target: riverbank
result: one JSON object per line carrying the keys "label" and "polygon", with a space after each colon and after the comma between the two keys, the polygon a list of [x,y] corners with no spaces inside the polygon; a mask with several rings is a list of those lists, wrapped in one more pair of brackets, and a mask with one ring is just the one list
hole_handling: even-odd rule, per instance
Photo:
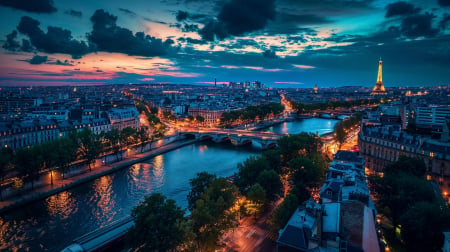
{"label": "riverbank", "polygon": [[276,119],[267,121],[265,121],[258,123],[259,124],[253,127],[249,128],[249,130],[255,131],[259,131],[263,129],[269,128],[269,127],[277,125],[285,122],[289,122],[294,120],[295,119],[291,117],[287,117],[287,118]]}
{"label": "riverbank", "polygon": [[117,162],[103,165],[93,169],[92,171],[79,174],[69,178],[55,181],[53,185],[49,185],[41,186],[32,190],[27,191],[20,195],[12,197],[6,200],[0,202],[0,213],[6,212],[29,203],[48,197],[87,182],[122,169],[164,153],[177,149],[181,147],[195,143],[197,140],[188,140],[178,141],[165,145],[144,153],[140,153],[133,155],[133,156]]}

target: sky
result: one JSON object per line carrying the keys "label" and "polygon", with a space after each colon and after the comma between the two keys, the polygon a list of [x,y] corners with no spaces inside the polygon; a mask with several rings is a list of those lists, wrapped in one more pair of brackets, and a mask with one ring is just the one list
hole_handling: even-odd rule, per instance
{"label": "sky", "polygon": [[378,60],[383,61],[383,82],[386,87],[450,85],[450,0],[413,0],[407,1],[373,0],[129,0],[0,0],[0,85],[17,86],[48,85],[77,85],[147,83],[213,84],[216,77],[218,84],[233,81],[238,82],[259,80],[271,87],[311,88],[316,84],[321,87],[356,86],[374,86],[377,76]]}

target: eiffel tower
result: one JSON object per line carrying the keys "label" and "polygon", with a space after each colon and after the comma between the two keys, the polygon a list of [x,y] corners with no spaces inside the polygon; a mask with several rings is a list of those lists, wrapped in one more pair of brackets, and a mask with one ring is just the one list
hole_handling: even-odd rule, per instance
{"label": "eiffel tower", "polygon": [[377,81],[371,93],[371,95],[386,95],[387,93],[385,90],[385,88],[382,81],[382,62],[380,57],[380,59],[378,69],[378,74]]}

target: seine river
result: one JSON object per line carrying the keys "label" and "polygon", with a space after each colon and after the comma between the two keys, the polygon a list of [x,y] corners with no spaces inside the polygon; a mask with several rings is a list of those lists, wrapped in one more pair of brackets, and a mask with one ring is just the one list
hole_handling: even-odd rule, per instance
{"label": "seine river", "polygon": [[[195,177],[197,173],[204,171],[225,177],[231,175],[237,171],[237,164],[242,162],[250,156],[260,154],[261,150],[254,146],[235,147],[230,144],[218,144],[203,142],[180,148],[134,165],[127,168],[66,191],[6,213],[0,216],[0,250],[5,251],[17,250],[42,251],[58,251],[72,243],[73,239],[123,217],[129,215],[131,210],[147,195],[153,192],[160,192],[173,199],[183,208],[187,207],[186,197],[190,189],[189,179]],[[273,132],[295,134],[303,131],[322,134],[332,131],[336,120],[312,118],[276,125],[265,130]]]}

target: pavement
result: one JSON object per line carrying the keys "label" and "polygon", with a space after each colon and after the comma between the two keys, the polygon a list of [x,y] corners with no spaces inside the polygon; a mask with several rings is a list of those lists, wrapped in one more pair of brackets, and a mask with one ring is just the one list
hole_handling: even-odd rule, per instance
{"label": "pavement", "polygon": [[95,167],[90,171],[88,170],[82,173],[62,179],[54,175],[53,181],[53,185],[48,184],[37,186],[32,190],[27,190],[18,195],[6,199],[0,202],[0,213],[13,209],[18,207],[50,196],[95,179],[105,175],[127,167],[134,164],[164,153],[196,142],[196,140],[187,140],[183,141],[178,141],[159,147],[147,152],[134,154],[120,161]]}

